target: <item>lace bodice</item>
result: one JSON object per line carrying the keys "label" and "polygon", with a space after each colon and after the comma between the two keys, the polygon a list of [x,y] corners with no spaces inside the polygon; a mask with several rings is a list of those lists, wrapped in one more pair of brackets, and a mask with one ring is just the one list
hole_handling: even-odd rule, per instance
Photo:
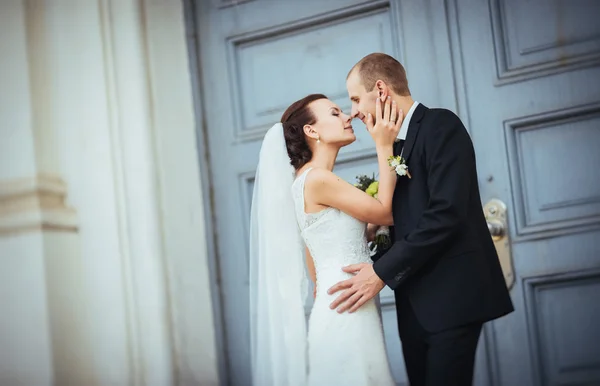
{"label": "lace bodice", "polygon": [[335,208],[330,207],[316,213],[305,213],[304,189],[306,177],[312,168],[309,168],[297,178],[292,186],[292,190],[298,223],[302,237],[314,260],[317,278],[324,274],[326,270],[332,269],[341,273],[341,267],[346,265],[367,262],[371,262],[366,236],[366,224]]}
{"label": "lace bodice", "polygon": [[[329,306],[340,293],[328,295],[327,290],[338,282],[354,276],[341,270],[348,264],[372,263],[366,239],[366,224],[335,208],[329,207],[317,213],[305,213],[305,180],[311,169],[308,169],[294,181],[292,188],[297,220],[303,239],[313,257],[317,279],[317,293],[310,315],[308,331],[309,378],[306,386],[340,385],[351,386],[391,386],[395,385],[387,359],[381,321],[374,301],[370,300],[354,313],[338,313]],[[369,336],[369,344],[365,346],[363,337],[366,332]]]}

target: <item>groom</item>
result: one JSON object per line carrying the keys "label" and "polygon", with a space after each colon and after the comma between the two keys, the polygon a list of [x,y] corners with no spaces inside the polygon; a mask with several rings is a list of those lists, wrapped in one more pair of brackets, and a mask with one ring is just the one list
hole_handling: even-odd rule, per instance
{"label": "groom", "polygon": [[393,246],[372,264],[361,264],[345,267],[345,271],[356,275],[331,287],[330,294],[343,290],[342,294],[330,305],[333,310],[354,312],[363,304],[374,297],[387,285],[395,292],[398,326],[410,385],[468,386],[472,384],[475,354],[483,323],[506,315],[514,310],[503,276],[496,251],[486,224],[479,192],[473,144],[461,120],[451,111],[444,109],[430,109],[412,99],[404,67],[392,57],[378,52],[362,58],[349,72],[346,83],[352,106],[352,115],[364,121],[367,114],[375,115],[375,98],[392,98],[405,114],[394,153],[405,158],[411,178],[399,175],[393,199]]}

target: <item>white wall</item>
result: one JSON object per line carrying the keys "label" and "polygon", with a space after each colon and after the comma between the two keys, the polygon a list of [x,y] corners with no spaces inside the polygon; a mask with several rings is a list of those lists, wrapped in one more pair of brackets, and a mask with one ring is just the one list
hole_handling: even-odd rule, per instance
{"label": "white wall", "polygon": [[217,357],[208,272],[204,220],[190,78],[182,5],[177,1],[94,0],[76,2],[65,0],[0,2],[0,209],[0,349],[0,385],[86,384],[109,385],[218,385]]}
{"label": "white wall", "polygon": [[24,182],[29,177],[34,177],[37,172],[34,140],[27,54],[27,42],[24,9],[18,1],[0,3],[0,199],[0,321],[0,385],[48,384],[52,376],[52,359],[49,329],[50,329],[47,301],[44,254],[42,233],[36,232],[11,232],[26,227],[33,222],[19,219],[30,215],[30,211],[20,210],[20,215],[15,215],[17,208],[28,207],[27,198],[19,200],[11,198],[26,195],[31,191]]}

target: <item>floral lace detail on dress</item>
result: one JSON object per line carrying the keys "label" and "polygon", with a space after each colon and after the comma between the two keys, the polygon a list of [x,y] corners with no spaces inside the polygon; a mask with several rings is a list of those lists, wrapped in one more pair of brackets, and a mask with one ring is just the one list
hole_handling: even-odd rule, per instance
{"label": "floral lace detail on dress", "polygon": [[306,228],[310,226],[315,223],[326,214],[330,210],[334,208],[327,208],[323,210],[316,213],[305,213],[305,221],[304,228]]}
{"label": "floral lace detail on dress", "polygon": [[323,268],[334,267],[340,267],[344,265],[365,262],[371,262],[370,255],[366,239],[366,224],[346,214],[335,208],[330,207],[316,213],[305,213],[305,180],[312,168],[309,168],[297,178],[292,187],[298,224],[304,241],[311,252],[317,273]]}
{"label": "floral lace detail on dress", "polygon": [[302,230],[312,225],[329,212],[334,209],[330,207],[315,213],[306,213],[304,206],[305,199],[304,194],[304,185],[307,174],[313,168],[309,168],[298,177],[294,182],[292,189],[293,198],[294,200],[298,224]]}
{"label": "floral lace detail on dress", "polygon": [[[339,294],[328,295],[327,290],[333,285],[352,276],[341,269],[347,265],[361,263],[372,263],[366,239],[366,224],[335,208],[329,207],[317,213],[305,213],[304,184],[310,168],[295,180],[292,189],[298,225],[304,242],[308,248],[314,262],[317,282],[317,292],[309,320],[308,335],[309,378],[307,386],[339,385],[350,386],[391,386],[395,385],[387,360],[381,322],[378,312],[372,299],[355,312],[340,314],[329,307],[331,303]],[[366,330],[369,335],[369,344],[365,346],[363,339]]]}

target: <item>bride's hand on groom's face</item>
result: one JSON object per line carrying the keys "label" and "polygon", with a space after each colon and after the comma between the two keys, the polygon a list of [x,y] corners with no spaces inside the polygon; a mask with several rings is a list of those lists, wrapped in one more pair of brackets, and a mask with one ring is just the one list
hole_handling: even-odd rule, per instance
{"label": "bride's hand on groom's face", "polygon": [[365,303],[374,297],[384,288],[385,284],[377,275],[374,271],[372,264],[362,263],[347,266],[343,268],[344,272],[357,274],[355,276],[344,281],[339,282],[328,290],[328,294],[333,294],[341,290],[345,290],[335,301],[330,304],[330,309],[337,309],[340,314],[348,310],[352,313],[359,309]]}
{"label": "bride's hand on groom's face", "polygon": [[367,129],[374,140],[377,146],[392,146],[398,135],[404,116],[403,111],[398,109],[396,102],[391,100],[391,97],[388,96],[385,101],[383,108],[381,98],[377,98],[376,103],[376,107],[375,118],[369,113],[366,119],[366,125]]}

